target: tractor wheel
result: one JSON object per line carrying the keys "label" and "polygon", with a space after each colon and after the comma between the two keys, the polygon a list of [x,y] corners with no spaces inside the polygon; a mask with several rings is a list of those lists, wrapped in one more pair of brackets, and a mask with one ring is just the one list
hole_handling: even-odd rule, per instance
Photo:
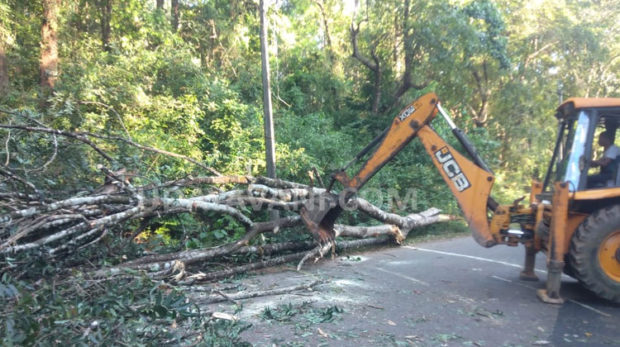
{"label": "tractor wheel", "polygon": [[575,276],[586,288],[603,298],[620,303],[620,204],[597,211],[591,215],[580,225],[572,238],[569,256],[569,265]]}

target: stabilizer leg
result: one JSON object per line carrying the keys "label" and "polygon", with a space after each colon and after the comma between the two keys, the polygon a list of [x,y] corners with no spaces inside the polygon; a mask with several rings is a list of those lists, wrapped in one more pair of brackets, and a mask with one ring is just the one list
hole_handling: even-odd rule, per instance
{"label": "stabilizer leg", "polygon": [[555,304],[564,304],[564,299],[560,297],[561,278],[564,266],[564,261],[558,261],[550,260],[548,263],[548,275],[546,285],[546,289],[540,289],[536,292],[539,299],[546,303]]}
{"label": "stabilizer leg", "polygon": [[548,246],[548,257],[547,264],[548,274],[547,278],[546,289],[542,289],[537,292],[539,298],[546,303],[557,304],[561,304],[565,301],[560,297],[561,278],[564,266],[564,259],[567,249],[566,226],[568,215],[568,184],[563,182],[555,183],[552,207],[552,216],[549,241]]}
{"label": "stabilizer leg", "polygon": [[524,267],[520,275],[520,279],[526,281],[538,281],[539,279],[534,270],[535,266],[536,257],[538,250],[532,245],[525,245],[525,260]]}

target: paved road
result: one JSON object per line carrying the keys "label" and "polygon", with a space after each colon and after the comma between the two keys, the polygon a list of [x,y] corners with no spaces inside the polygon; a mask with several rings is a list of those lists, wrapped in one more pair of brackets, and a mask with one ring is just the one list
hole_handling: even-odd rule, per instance
{"label": "paved road", "polygon": [[[239,285],[250,291],[312,282],[317,279],[327,281],[313,291],[251,300],[236,315],[254,325],[242,337],[258,346],[310,345],[341,346],[527,346],[537,345],[558,346],[620,346],[620,306],[598,299],[580,287],[573,279],[566,277],[563,281],[562,294],[567,301],[561,306],[540,303],[535,294],[536,289],[542,287],[546,276],[544,256],[539,257],[537,267],[541,282],[521,282],[518,278],[524,251],[522,247],[512,248],[499,246],[489,249],[480,248],[470,237],[454,239],[372,251],[324,261],[308,266],[301,273],[288,268],[244,278]],[[232,313],[232,305],[226,303],[209,307],[214,310]],[[319,323],[331,317],[333,322]]]}

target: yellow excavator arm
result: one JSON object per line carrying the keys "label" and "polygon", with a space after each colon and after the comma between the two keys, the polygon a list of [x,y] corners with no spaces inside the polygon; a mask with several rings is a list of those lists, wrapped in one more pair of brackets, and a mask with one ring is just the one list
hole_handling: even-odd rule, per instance
{"label": "yellow excavator arm", "polygon": [[[342,204],[352,197],[364,184],[415,137],[420,139],[440,174],[457,200],[475,240],[484,247],[490,247],[502,241],[500,230],[507,229],[509,224],[509,217],[501,218],[502,210],[490,196],[495,176],[478,155],[465,136],[453,123],[440,105],[437,96],[432,92],[421,97],[403,109],[384,132],[369,144],[354,160],[359,158],[376,146],[376,150],[362,166],[358,173],[350,179],[345,171],[349,164],[335,174],[326,194],[310,200],[302,209],[301,214],[306,226],[321,243],[333,239],[333,224],[342,211]],[[430,124],[439,112],[450,124],[452,130],[472,159],[467,158],[452,147],[434,131]],[[338,197],[330,191],[335,180],[339,181],[345,188]],[[500,214],[489,223],[487,209]]]}

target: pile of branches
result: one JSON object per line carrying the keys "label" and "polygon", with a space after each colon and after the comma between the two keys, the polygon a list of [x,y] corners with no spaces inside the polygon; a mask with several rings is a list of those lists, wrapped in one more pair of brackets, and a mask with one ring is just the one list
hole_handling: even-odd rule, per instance
{"label": "pile of branches", "polygon": [[[49,200],[41,201],[36,195],[3,193],[0,197],[3,204],[13,206],[13,211],[0,215],[0,256],[11,256],[27,252],[32,255],[49,258],[65,256],[81,248],[92,246],[113,230],[131,220],[147,221],[151,218],[184,213],[214,213],[230,216],[245,227],[246,233],[240,240],[213,248],[150,255],[127,262],[114,268],[101,270],[100,275],[111,276],[122,273],[123,268],[145,271],[149,276],[156,277],[174,276],[175,280],[209,280],[228,276],[240,272],[302,259],[314,245],[310,242],[288,242],[265,245],[261,247],[251,246],[253,240],[260,234],[299,226],[303,224],[298,212],[307,200],[324,192],[324,189],[287,181],[262,177],[240,176],[220,176],[189,178],[168,182],[156,187],[135,187],[109,170],[102,168],[118,191],[113,193],[94,194],[57,201]],[[354,198],[349,204],[349,208],[354,208],[383,223],[375,226],[335,225],[336,236],[361,239],[365,241],[341,241],[337,246],[347,248],[402,241],[413,228],[450,219],[435,209],[405,216],[385,212],[362,198]],[[186,266],[235,253],[256,253],[271,255],[291,251],[299,251],[262,262],[208,274],[203,273],[186,276]],[[148,197],[154,189],[189,187],[198,185],[217,186],[234,184],[236,188],[204,195],[182,198]],[[251,216],[270,209],[280,210],[287,215],[275,220],[260,222],[253,221]],[[140,232],[140,227],[130,237]]]}
{"label": "pile of branches", "polygon": [[[293,228],[301,233],[306,233],[299,212],[306,202],[325,192],[324,188],[271,178],[246,176],[223,176],[213,169],[208,169],[214,176],[188,177],[159,184],[135,186],[126,170],[114,171],[99,163],[98,168],[105,178],[105,184],[94,191],[62,199],[41,192],[34,184],[16,174],[9,166],[0,166],[0,174],[10,181],[22,184],[22,191],[7,189],[10,185],[0,184],[0,251],[0,260],[26,255],[30,258],[65,258],[84,248],[94,247],[110,233],[115,237],[127,237],[130,241],[147,227],[152,219],[181,214],[227,215],[244,227],[245,233],[240,239],[216,247],[163,254],[149,254],[126,262],[111,268],[98,269],[94,274],[103,277],[117,276],[138,270],[153,278],[168,278],[181,283],[218,279],[237,273],[299,260],[299,266],[308,259],[322,257],[328,249],[342,249],[389,243],[400,243],[412,229],[433,223],[453,219],[434,208],[423,212],[404,216],[387,212],[359,197],[350,199],[347,209],[356,210],[380,222],[374,226],[336,225],[335,230],[338,241],[317,246],[313,241],[290,241],[256,246],[255,240],[261,233],[276,233],[284,229]],[[115,137],[53,129],[37,121],[35,126],[8,124],[0,124],[0,128],[47,134],[55,144],[58,137],[65,137],[90,147],[106,161],[114,161],[94,140],[120,140]],[[252,253],[262,255],[262,261],[205,273],[197,266],[210,259],[233,255]],[[119,139],[140,149],[189,161],[202,167],[207,167],[191,158],[138,144],[128,139]],[[280,210],[279,218],[264,221],[268,210]],[[181,196],[175,192],[197,191],[206,192],[192,196]],[[192,271],[192,264],[199,270]],[[55,151],[52,160],[58,157]],[[131,225],[134,229],[127,232]]]}

